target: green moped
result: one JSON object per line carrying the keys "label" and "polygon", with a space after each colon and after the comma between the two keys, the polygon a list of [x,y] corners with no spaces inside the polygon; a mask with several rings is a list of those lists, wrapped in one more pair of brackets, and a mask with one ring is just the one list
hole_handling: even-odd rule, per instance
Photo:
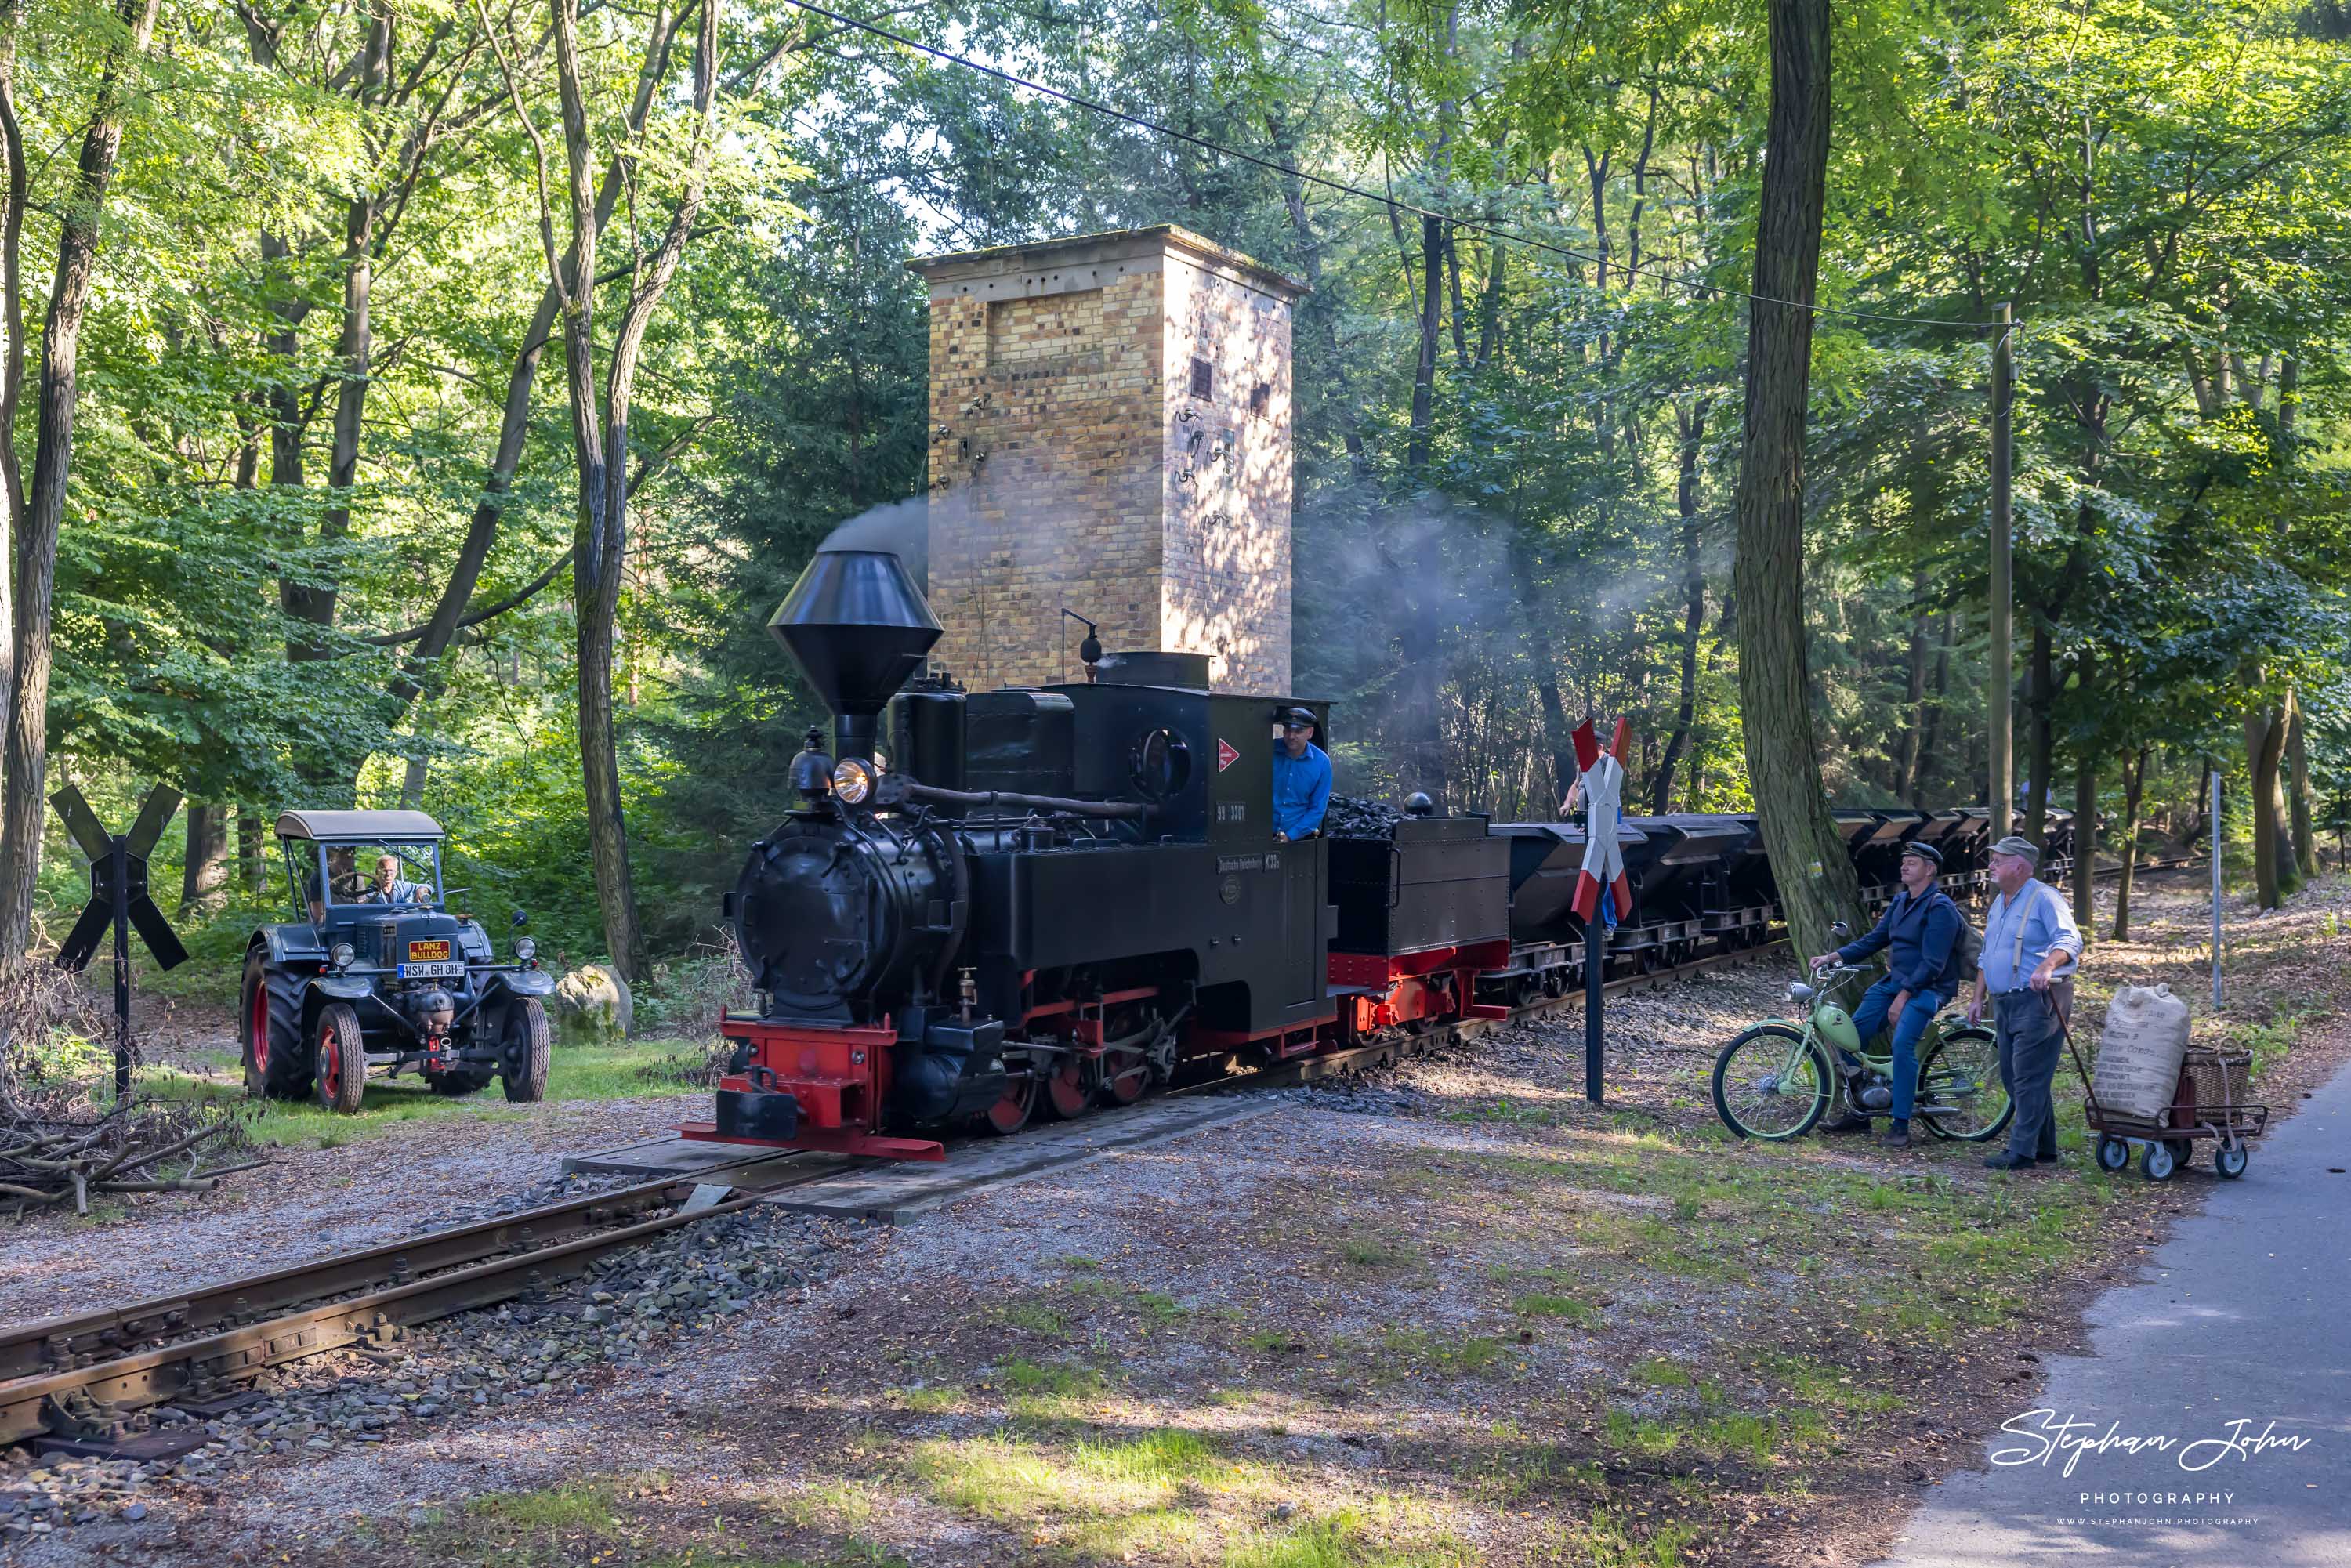
{"label": "green moped", "polygon": [[[1888,1113],[1892,1100],[1890,1037],[1865,1043],[1837,994],[1869,971],[1861,966],[1836,965],[1819,975],[1819,985],[1792,980],[1785,994],[1794,1018],[1771,1017],[1742,1031],[1719,1052],[1712,1074],[1712,1095],[1719,1116],[1736,1135],[1771,1141],[1792,1140],[1816,1126],[1843,1089],[1849,1108],[1863,1117]],[[1993,1030],[1938,1016],[1917,1043],[1918,1082],[1913,1115],[1936,1135],[1948,1140],[1984,1143],[2003,1133],[2014,1110],[2000,1074]],[[1849,936],[1849,927],[1840,921],[1831,928],[1840,938]]]}

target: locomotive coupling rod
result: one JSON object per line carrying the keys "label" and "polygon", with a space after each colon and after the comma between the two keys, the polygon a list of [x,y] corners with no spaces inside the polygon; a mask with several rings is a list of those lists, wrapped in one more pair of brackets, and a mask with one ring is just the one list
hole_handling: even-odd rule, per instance
{"label": "locomotive coupling rod", "polygon": [[1098,801],[1000,791],[963,792],[921,784],[903,776],[884,775],[878,792],[881,804],[895,804],[907,800],[969,808],[1007,808],[1034,811],[1061,812],[1111,819],[1140,820],[1149,815],[1153,808],[1141,802]]}

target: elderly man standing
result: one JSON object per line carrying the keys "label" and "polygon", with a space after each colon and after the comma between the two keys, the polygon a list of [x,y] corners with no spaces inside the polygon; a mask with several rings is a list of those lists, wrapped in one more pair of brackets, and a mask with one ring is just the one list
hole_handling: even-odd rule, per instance
{"label": "elderly man standing", "polygon": [[1987,991],[1994,998],[2000,1069],[2015,1109],[2006,1151],[1983,1161],[1989,1168],[2014,1170],[2058,1161],[2052,1089],[2062,1043],[2060,1016],[2070,1012],[2073,977],[2084,943],[2065,899],[2036,876],[2039,848],[2021,836],[2009,836],[1991,846],[1989,870],[2000,891],[1988,912],[1980,969],[1968,1011],[1970,1022],[1980,1022]]}

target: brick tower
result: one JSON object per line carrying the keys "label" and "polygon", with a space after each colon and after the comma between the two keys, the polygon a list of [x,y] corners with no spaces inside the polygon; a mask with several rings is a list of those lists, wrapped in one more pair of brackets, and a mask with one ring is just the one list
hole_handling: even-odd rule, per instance
{"label": "brick tower", "polygon": [[935,257],[913,263],[930,288],[929,599],[946,632],[931,660],[976,688],[1082,678],[1074,648],[1083,631],[1060,615],[1064,606],[1099,623],[1105,648],[1207,653],[1216,690],[1284,695],[1291,682],[1291,312],[1305,286],[1177,226],[1162,226]]}

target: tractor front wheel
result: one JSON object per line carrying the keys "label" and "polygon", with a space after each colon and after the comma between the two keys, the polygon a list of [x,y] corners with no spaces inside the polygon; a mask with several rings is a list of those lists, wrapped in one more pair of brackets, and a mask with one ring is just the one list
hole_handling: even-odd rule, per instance
{"label": "tractor front wheel", "polygon": [[349,1004],[337,1002],[323,1008],[318,1025],[314,1085],[317,1101],[326,1110],[343,1114],[356,1113],[361,1108],[367,1072],[366,1045],[356,1012]]}
{"label": "tractor front wheel", "polygon": [[507,1100],[516,1103],[538,1103],[544,1098],[551,1065],[551,1037],[542,1004],[534,997],[517,998],[508,1007],[502,1029],[499,1071]]}

